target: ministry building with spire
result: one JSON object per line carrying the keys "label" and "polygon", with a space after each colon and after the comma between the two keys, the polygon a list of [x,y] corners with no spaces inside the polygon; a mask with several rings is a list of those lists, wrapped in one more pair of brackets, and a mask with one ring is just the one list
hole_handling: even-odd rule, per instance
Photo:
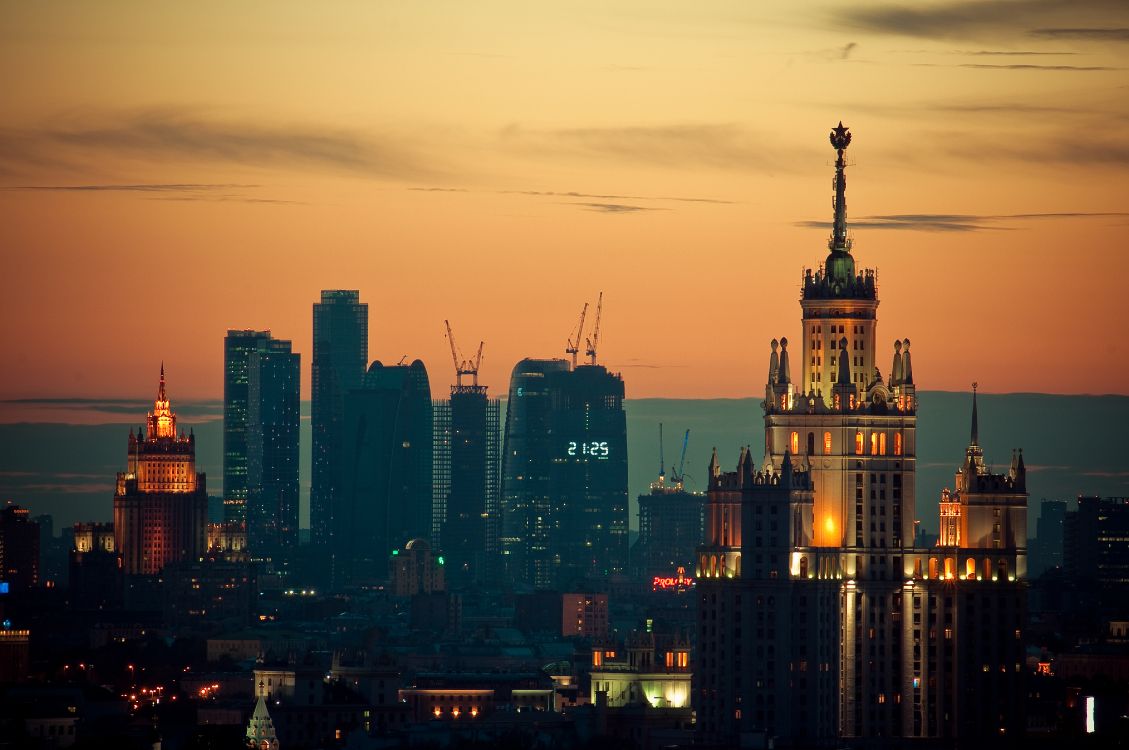
{"label": "ministry building with spire", "polygon": [[781,746],[908,740],[1021,739],[1024,727],[1022,627],[1025,619],[1026,507],[1025,467],[1017,455],[1007,475],[988,471],[978,441],[974,395],[972,440],[952,491],[946,490],[938,505],[942,535],[937,548],[914,547],[917,400],[909,339],[895,339],[886,378],[878,368],[878,272],[856,267],[846,221],[846,151],[852,135],[841,123],[829,135],[837,155],[833,188],[834,221],[827,258],[819,268],[804,270],[801,282],[802,329],[797,363],[785,337],[771,342],[764,405],[764,458],[759,462],[743,448],[735,472],[722,472],[716,454],[710,466],[705,543],[698,551],[699,653],[694,677],[700,740],[722,745],[773,736]]}

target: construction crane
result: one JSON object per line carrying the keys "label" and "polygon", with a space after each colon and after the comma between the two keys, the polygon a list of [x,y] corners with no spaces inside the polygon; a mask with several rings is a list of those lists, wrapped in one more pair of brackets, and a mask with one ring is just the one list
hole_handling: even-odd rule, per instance
{"label": "construction crane", "polygon": [[481,340],[474,360],[462,358],[461,352],[457,347],[449,321],[445,320],[447,335],[450,344],[452,357],[456,372],[457,387],[463,387],[462,377],[469,374],[472,378],[472,387],[478,387],[478,375],[485,342]]}
{"label": "construction crane", "polygon": [[596,317],[593,333],[591,338],[586,340],[586,355],[588,356],[590,365],[596,365],[597,348],[600,330],[600,325],[602,309],[602,290],[599,295]]}
{"label": "construction crane", "polygon": [[684,471],[684,467],[690,432],[690,428],[685,431],[679,467],[676,471],[672,466],[672,482],[677,486],[682,487],[686,478]]}
{"label": "construction crane", "polygon": [[577,362],[577,358],[580,343],[583,333],[584,324],[588,307],[587,301],[583,306],[578,325],[575,332],[575,337],[569,337],[565,352],[571,356],[571,360],[572,368],[575,369]]}

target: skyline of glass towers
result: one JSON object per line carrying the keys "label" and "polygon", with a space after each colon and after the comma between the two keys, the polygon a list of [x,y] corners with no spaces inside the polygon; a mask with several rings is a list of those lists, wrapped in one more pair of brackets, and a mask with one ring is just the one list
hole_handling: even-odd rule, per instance
{"label": "skyline of glass towers", "polygon": [[335,498],[339,476],[340,436],[344,398],[348,391],[361,387],[368,360],[368,304],[359,302],[359,290],[322,290],[319,303],[313,304],[313,351],[311,371],[311,418],[312,440],[310,511],[311,540],[314,545],[324,547],[333,544]]}

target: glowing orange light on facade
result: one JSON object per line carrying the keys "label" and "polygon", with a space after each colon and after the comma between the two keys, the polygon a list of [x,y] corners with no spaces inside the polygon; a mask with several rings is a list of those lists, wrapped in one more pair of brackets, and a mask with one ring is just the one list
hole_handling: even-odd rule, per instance
{"label": "glowing orange light on facade", "polygon": [[864,439],[862,431],[857,431],[855,438],[855,451],[856,455],[863,455],[864,449]]}
{"label": "glowing orange light on facade", "polygon": [[894,434],[894,455],[898,456],[902,455],[903,450],[902,443],[902,436],[900,432]]}
{"label": "glowing orange light on facade", "polygon": [[830,455],[832,451],[832,436],[831,432],[825,432],[823,437],[824,453],[826,455]]}
{"label": "glowing orange light on facade", "polygon": [[792,454],[799,454],[799,439],[798,432],[793,431],[790,436],[790,449]]}
{"label": "glowing orange light on facade", "polygon": [[433,710],[433,715],[437,718],[439,718],[441,714],[441,710],[440,707],[436,706]]}

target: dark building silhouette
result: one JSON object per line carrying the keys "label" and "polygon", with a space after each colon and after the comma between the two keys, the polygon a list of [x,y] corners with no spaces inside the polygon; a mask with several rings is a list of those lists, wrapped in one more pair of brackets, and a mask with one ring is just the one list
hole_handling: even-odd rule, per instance
{"label": "dark building silhouette", "polygon": [[422,361],[416,360],[409,365],[384,366],[378,361],[372,362],[361,387],[346,394],[338,464],[340,468],[332,550],[334,587],[382,582],[388,578],[388,558],[392,550],[415,538],[427,538],[431,532],[432,504],[433,415],[428,376]]}
{"label": "dark building silhouette", "polygon": [[1065,514],[1064,527],[1063,565],[1068,580],[1088,591],[1102,612],[1121,617],[1129,614],[1126,596],[1129,591],[1129,498],[1080,496],[1077,501],[1077,509]]}
{"label": "dark building silhouette", "polygon": [[246,503],[248,491],[248,458],[247,451],[248,415],[248,369],[250,354],[261,344],[271,341],[271,331],[239,330],[228,330],[224,340],[223,496],[224,504],[224,521],[246,522]]}
{"label": "dark building silhouette", "polygon": [[248,356],[247,441],[247,521],[248,543],[253,555],[262,555],[298,546],[299,496],[300,354],[292,353],[290,341],[271,339],[260,343]]}
{"label": "dark building silhouette", "polygon": [[650,492],[638,496],[639,537],[631,550],[631,569],[636,577],[647,579],[656,576],[671,576],[680,568],[693,571],[696,548],[704,542],[704,530],[705,494],[687,492],[681,482],[667,483],[664,475],[660,475],[659,479],[651,484]]}
{"label": "dark building silhouette", "polygon": [[7,583],[10,591],[21,591],[36,587],[39,582],[40,530],[39,524],[31,520],[27,509],[8,501],[0,511],[0,582]]}
{"label": "dark building silhouette", "polygon": [[311,402],[312,452],[310,507],[311,542],[328,556],[334,540],[337,487],[341,472],[338,461],[342,453],[339,441],[342,431],[344,399],[348,392],[361,386],[368,360],[368,304],[359,302],[359,292],[355,290],[323,290],[320,302],[313,305],[313,350],[311,374]]}
{"label": "dark building silhouette", "polygon": [[113,525],[108,523],[75,523],[74,528],[74,546],[69,555],[69,596],[72,607],[78,610],[112,609],[121,606],[123,593],[121,557],[117,552]]}
{"label": "dark building silhouette", "polygon": [[159,388],[153,411],[147,417],[147,430],[130,431],[128,442],[127,471],[118,473],[114,501],[115,547],[121,556],[125,575],[156,576],[167,563],[196,559],[206,551],[207,501],[205,474],[196,472],[194,434],[177,433],[176,418],[166,394],[164,370],[162,366]]}
{"label": "dark building silhouette", "polygon": [[1063,565],[1064,530],[1067,505],[1066,501],[1043,500],[1040,506],[1040,513],[1036,526],[1036,537],[1030,541],[1028,559],[1029,574],[1032,579],[1036,578],[1046,571]]}
{"label": "dark building silhouette", "polygon": [[500,404],[498,400],[488,398],[486,385],[453,385],[449,399],[434,403],[435,445],[435,500],[433,534],[446,560],[448,581],[456,587],[482,582],[486,571],[488,536],[496,543],[500,482]]}
{"label": "dark building silhouette", "polygon": [[583,365],[570,369],[567,360],[525,360],[516,364],[511,377],[503,455],[502,520],[501,551],[508,578],[514,583],[538,588],[563,587],[582,579],[626,572],[627,557],[627,479],[626,420],[623,405],[624,386],[621,378],[600,365]]}

